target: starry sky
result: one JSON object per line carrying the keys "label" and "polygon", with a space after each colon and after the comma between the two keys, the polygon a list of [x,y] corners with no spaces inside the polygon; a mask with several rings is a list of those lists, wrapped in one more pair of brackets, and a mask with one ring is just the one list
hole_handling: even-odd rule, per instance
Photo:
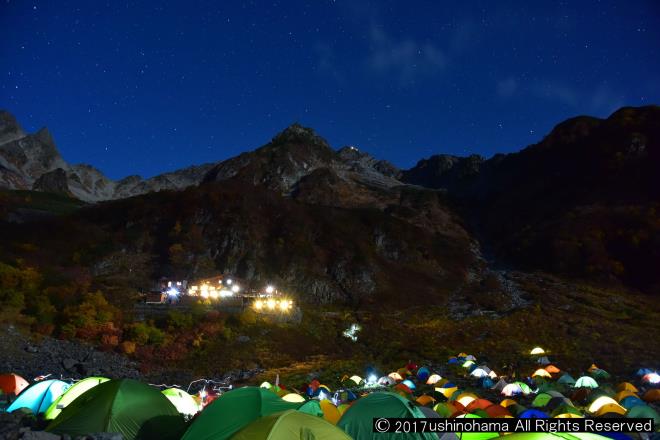
{"label": "starry sky", "polygon": [[145,177],[189,165],[225,159],[268,142],[276,133],[295,121],[314,128],[334,146],[353,145],[406,169],[421,159],[435,153],[490,155],[517,150],[542,138],[556,123],[581,113],[604,117],[622,105],[660,104],[660,3],[652,1],[418,1],[309,0],[305,1],[65,1],[0,0],[0,106],[14,114],[29,132],[48,125],[64,158],[71,163],[92,163],[113,179],[136,173]]}

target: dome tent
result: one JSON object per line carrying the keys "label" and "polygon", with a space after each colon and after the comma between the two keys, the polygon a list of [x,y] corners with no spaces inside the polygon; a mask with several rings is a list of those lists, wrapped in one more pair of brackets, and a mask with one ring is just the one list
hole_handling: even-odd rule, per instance
{"label": "dome tent", "polygon": [[44,380],[46,381],[37,382],[22,391],[17,398],[5,411],[12,412],[22,408],[28,408],[34,414],[39,414],[45,412],[53,402],[63,394],[70,386],[68,383],[58,380]]}
{"label": "dome tent", "polygon": [[351,438],[340,429],[321,418],[317,417],[294,410],[288,410],[283,412],[273,414],[259,418],[242,429],[231,437],[232,440],[306,440],[310,439],[319,440],[350,440]]}
{"label": "dome tent", "polygon": [[202,440],[209,439],[218,440],[227,439],[258,418],[291,409],[296,409],[302,405],[298,403],[286,402],[267,389],[256,387],[244,387],[232,390],[222,395],[205,408],[187,429],[181,440]]}
{"label": "dome tent", "polygon": [[191,417],[200,411],[200,406],[190,394],[178,388],[169,388],[162,391],[162,393],[175,407],[180,414]]}
{"label": "dome tent", "polygon": [[598,383],[592,377],[586,376],[581,376],[575,383],[574,387],[577,388],[589,388],[593,389],[598,388]]}
{"label": "dome tent", "polygon": [[62,409],[69,405],[72,402],[79,396],[90,389],[109,380],[109,379],[101,377],[89,377],[74,384],[69,388],[52,403],[44,413],[44,418],[48,420],[54,419],[61,413]]}
{"label": "dome tent", "polygon": [[21,393],[21,391],[29,386],[29,383],[22,377],[12,373],[10,374],[4,374],[0,375],[0,391],[5,394],[12,394],[17,395]]}
{"label": "dome tent", "polygon": [[120,433],[125,440],[136,440],[159,439],[166,440],[179,438],[185,425],[182,417],[168,399],[156,388],[131,379],[109,380],[96,386],[82,394],[61,411],[58,417],[50,423],[46,430],[58,434],[67,434],[73,437],[95,432],[103,432]]}
{"label": "dome tent", "polygon": [[381,434],[373,432],[373,418],[378,417],[411,418],[425,418],[424,413],[413,403],[395,393],[385,392],[375,392],[356,401],[342,416],[337,425],[355,440],[362,440],[371,439],[376,436],[383,439],[423,439],[430,440],[438,437],[430,433],[399,433]]}

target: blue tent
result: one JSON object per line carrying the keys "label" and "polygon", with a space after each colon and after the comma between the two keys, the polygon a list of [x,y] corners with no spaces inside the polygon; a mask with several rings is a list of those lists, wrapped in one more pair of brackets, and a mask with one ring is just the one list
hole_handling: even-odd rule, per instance
{"label": "blue tent", "polygon": [[479,383],[481,387],[489,389],[492,387],[493,387],[494,383],[493,382],[489,377],[486,376],[479,379]]}
{"label": "blue tent", "polygon": [[599,435],[610,438],[616,440],[631,440],[631,437],[623,433],[615,432],[599,432]]}
{"label": "blue tent", "polygon": [[426,367],[421,367],[417,372],[417,377],[420,381],[425,382],[426,382],[430,375],[430,370]]}
{"label": "blue tent", "polygon": [[23,390],[14,402],[7,408],[6,412],[12,412],[21,408],[27,408],[31,410],[33,414],[37,414],[45,412],[54,401],[70,387],[68,383],[58,380],[47,380],[38,382]]}
{"label": "blue tent", "polygon": [[416,388],[416,386],[411,380],[407,379],[402,382],[402,383],[412,390],[415,390]]}
{"label": "blue tent", "polygon": [[547,414],[542,411],[535,409],[529,409],[519,414],[518,418],[550,418]]}
{"label": "blue tent", "polygon": [[619,404],[628,410],[635,406],[642,405],[646,405],[646,403],[637,397],[635,396],[627,396],[619,402]]}

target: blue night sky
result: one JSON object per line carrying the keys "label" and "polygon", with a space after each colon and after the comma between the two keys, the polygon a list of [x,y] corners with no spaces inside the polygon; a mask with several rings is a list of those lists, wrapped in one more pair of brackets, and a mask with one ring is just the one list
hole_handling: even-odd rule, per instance
{"label": "blue night sky", "polygon": [[132,174],[147,176],[193,164],[225,159],[268,142],[279,131],[294,121],[313,127],[336,148],[349,143],[405,169],[433,153],[489,155],[517,150],[540,139],[558,122],[581,113],[604,117],[622,105],[660,104],[660,4],[654,1],[482,2],[319,0],[275,2],[199,1],[164,2],[0,0],[0,107],[11,111],[29,132],[48,125],[66,161],[92,163],[113,179]]}

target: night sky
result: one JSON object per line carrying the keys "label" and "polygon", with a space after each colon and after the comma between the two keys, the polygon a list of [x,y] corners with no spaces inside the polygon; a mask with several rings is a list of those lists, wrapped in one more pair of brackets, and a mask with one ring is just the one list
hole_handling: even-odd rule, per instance
{"label": "night sky", "polygon": [[225,159],[268,142],[279,131],[294,121],[313,127],[335,147],[351,144],[402,167],[411,167],[421,158],[437,153],[486,155],[514,151],[539,140],[558,122],[581,113],[603,117],[623,105],[660,104],[660,5],[657,1],[481,2],[319,0],[275,2],[209,1],[161,2],[0,0],[0,107],[14,113],[27,131],[48,125],[66,161],[91,163],[114,179],[133,174],[149,176],[188,165]]}

